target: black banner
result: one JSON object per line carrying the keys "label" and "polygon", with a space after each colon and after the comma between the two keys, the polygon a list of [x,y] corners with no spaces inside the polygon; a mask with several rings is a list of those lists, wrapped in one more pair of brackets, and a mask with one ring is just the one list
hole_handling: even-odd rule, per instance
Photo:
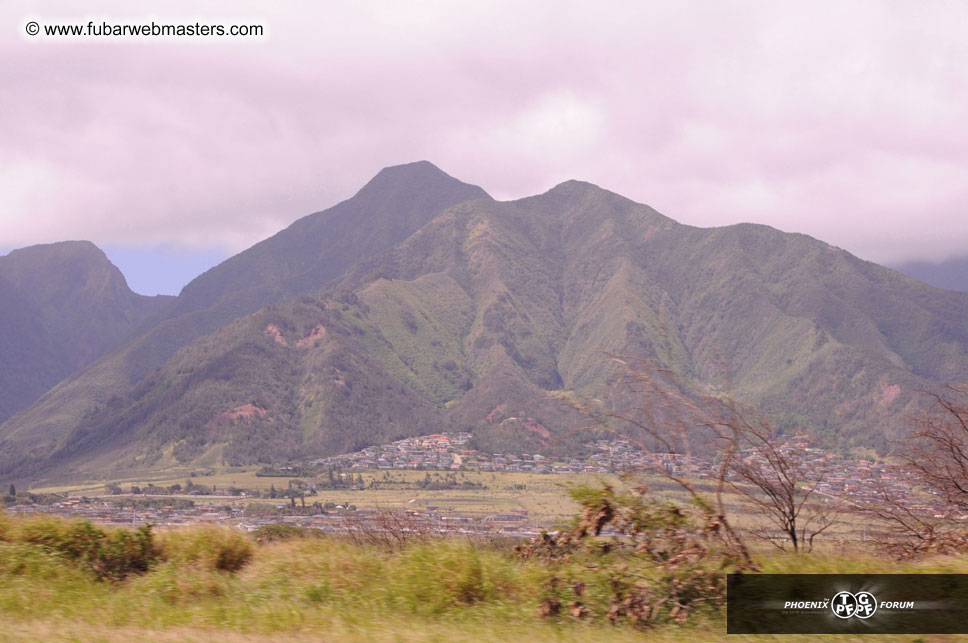
{"label": "black banner", "polygon": [[727,588],[727,634],[947,634],[968,633],[968,575],[949,574],[729,574]]}

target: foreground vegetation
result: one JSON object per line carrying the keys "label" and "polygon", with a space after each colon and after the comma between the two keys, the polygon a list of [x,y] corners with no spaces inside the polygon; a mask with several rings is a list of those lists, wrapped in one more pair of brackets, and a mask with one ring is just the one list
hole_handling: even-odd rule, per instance
{"label": "foreground vegetation", "polygon": [[[645,532],[655,528],[696,538],[695,513],[681,513],[669,504],[620,499],[607,491],[585,489],[579,499],[586,511],[577,518],[571,540],[520,546],[513,542],[424,539],[385,541],[333,537],[285,526],[266,527],[249,535],[225,528],[199,527],[175,531],[107,530],[85,523],[46,517],[23,519],[0,514],[0,641],[29,640],[375,640],[379,641],[582,640],[634,641],[647,634],[650,640],[725,639],[721,576],[738,562],[728,560],[729,548],[708,547],[708,554],[696,557],[688,539],[651,539],[648,550],[610,550],[593,530],[609,521]],[[854,549],[842,554],[787,554],[771,549],[752,552],[759,571],[778,573],[968,573],[968,558],[935,556],[898,564],[870,550]],[[620,585],[634,571],[646,579],[638,586],[662,595],[678,578],[695,577],[703,571],[704,594],[679,597],[690,610],[657,609],[651,618],[635,620],[632,607],[643,595]],[[661,562],[666,553],[685,554],[686,563],[670,566]],[[605,499],[622,511],[609,518],[597,510]]]}
{"label": "foreground vegetation", "polygon": [[[169,633],[174,640],[211,639],[214,630],[244,640],[251,635],[283,634],[320,635],[356,639],[457,640],[522,637],[537,626],[551,638],[578,635],[568,623],[540,622],[537,611],[546,580],[542,563],[519,560],[503,545],[448,541],[413,542],[395,551],[340,539],[312,537],[296,530],[266,530],[251,540],[232,530],[199,528],[156,534],[146,571],[118,581],[98,572],[90,560],[73,554],[77,544],[90,544],[91,525],[48,518],[21,520],[3,517],[0,529],[0,625],[6,637],[32,639],[66,635],[97,638],[154,638],[156,633]],[[132,533],[118,530],[105,537],[112,542]],[[145,552],[129,552],[133,561]]]}

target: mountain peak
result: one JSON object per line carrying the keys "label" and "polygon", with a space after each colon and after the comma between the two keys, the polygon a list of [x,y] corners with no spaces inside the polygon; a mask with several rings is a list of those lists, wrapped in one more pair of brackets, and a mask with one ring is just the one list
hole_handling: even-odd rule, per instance
{"label": "mountain peak", "polygon": [[378,172],[374,179],[381,177],[385,177],[404,176],[408,178],[429,178],[440,177],[453,178],[431,162],[426,160],[420,160],[413,162],[385,167]]}
{"label": "mountain peak", "polygon": [[591,192],[609,192],[595,184],[588,182],[579,180],[571,179],[558,184],[546,192],[551,193],[572,195]]}
{"label": "mountain peak", "polygon": [[102,250],[90,241],[64,241],[55,243],[35,245],[15,250],[0,258],[0,274],[19,287],[33,289],[36,285],[26,286],[38,279],[76,282],[90,274],[109,275],[111,279],[125,280],[120,272],[108,259]]}
{"label": "mountain peak", "polygon": [[588,190],[604,190],[595,184],[586,181],[573,179],[569,179],[558,184],[548,191],[572,191],[579,190],[583,191]]}
{"label": "mountain peak", "polygon": [[415,192],[431,193],[444,190],[451,191],[458,187],[466,194],[467,200],[475,198],[490,198],[488,194],[480,187],[465,183],[446,173],[429,161],[423,160],[415,162],[382,168],[357,194],[364,197],[370,194],[390,192],[397,194],[404,194]]}
{"label": "mountain peak", "polygon": [[106,256],[100,248],[90,241],[84,240],[70,240],[45,244],[39,244],[13,250],[5,257],[9,259],[22,258],[19,260],[27,260],[35,258],[49,259],[54,258],[86,258],[107,261]]}
{"label": "mountain peak", "polygon": [[382,169],[377,175],[385,174],[404,173],[418,175],[420,174],[449,176],[433,163],[426,160],[420,160],[413,162],[389,166]]}
{"label": "mountain peak", "polygon": [[584,181],[571,179],[558,184],[540,196],[540,198],[549,199],[555,202],[580,202],[590,198],[593,199],[611,196],[619,196],[612,192],[592,183]]}

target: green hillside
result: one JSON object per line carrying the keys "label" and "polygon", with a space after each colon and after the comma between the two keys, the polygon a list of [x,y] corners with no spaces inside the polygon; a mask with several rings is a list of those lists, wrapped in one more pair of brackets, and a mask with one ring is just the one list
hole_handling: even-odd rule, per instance
{"label": "green hillside", "polygon": [[[811,238],[751,224],[705,230],[681,225],[649,208],[587,183],[569,181],[541,195],[507,203],[475,198],[445,209],[398,242],[348,263],[322,290],[252,311],[187,345],[134,386],[118,387],[117,370],[98,364],[59,389],[82,392],[95,377],[116,387],[110,396],[89,395],[94,404],[55,390],[29,412],[0,427],[7,474],[26,475],[41,469],[155,467],[201,462],[238,464],[322,456],[400,437],[452,428],[473,430],[478,447],[494,450],[558,451],[575,447],[565,436],[583,420],[557,398],[591,394],[621,406],[631,399],[608,391],[611,370],[603,352],[648,357],[673,373],[691,391],[729,393],[768,412],[782,429],[806,429],[836,448],[863,445],[884,449],[922,402],[917,390],[968,379],[968,295],[935,289]],[[239,269],[226,282],[227,292],[242,289],[249,278]],[[60,411],[70,399],[73,415]]]}

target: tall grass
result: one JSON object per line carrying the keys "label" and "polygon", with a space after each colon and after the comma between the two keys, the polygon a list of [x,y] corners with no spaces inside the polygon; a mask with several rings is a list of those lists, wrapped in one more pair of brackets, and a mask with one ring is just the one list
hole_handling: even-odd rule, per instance
{"label": "tall grass", "polygon": [[[417,619],[428,623],[441,620],[478,624],[533,621],[542,579],[541,566],[517,561],[505,551],[461,541],[416,542],[394,552],[333,538],[299,536],[258,545],[240,532],[212,527],[198,527],[159,533],[154,542],[159,554],[144,573],[132,574],[122,581],[106,579],[68,553],[63,544],[74,534],[100,530],[88,524],[50,518],[12,519],[0,516],[4,536],[0,544],[0,622],[38,620],[161,630],[184,627],[211,627],[245,633],[297,632],[307,629],[328,631],[336,621],[340,626],[367,629],[371,620]],[[133,532],[106,530],[105,539]]]}
{"label": "tall grass", "polygon": [[242,533],[234,530],[213,526],[200,526],[185,530],[170,531],[161,535],[159,539],[163,558],[179,567],[190,566],[226,572],[235,572],[243,568],[251,559],[254,553],[253,543]]}
{"label": "tall grass", "polygon": [[[305,536],[295,532],[261,545],[240,532],[203,526],[155,534],[153,542],[160,553],[147,570],[119,580],[101,577],[89,566],[47,542],[50,533],[75,533],[80,523],[50,519],[18,519],[0,514],[0,640],[229,640],[368,640],[381,641],[642,640],[642,632],[574,618],[565,613],[554,619],[541,619],[537,608],[548,591],[549,568],[539,560],[517,558],[507,548],[461,540],[440,540],[410,543],[395,551],[325,536]],[[827,572],[968,571],[968,562],[955,558],[935,558],[898,567],[871,554],[797,556],[765,552],[760,559],[763,571],[812,573]],[[648,632],[649,640],[724,639],[721,616],[712,613],[683,627],[666,627]],[[563,579],[581,570],[557,569]],[[119,532],[105,528],[106,539]]]}

